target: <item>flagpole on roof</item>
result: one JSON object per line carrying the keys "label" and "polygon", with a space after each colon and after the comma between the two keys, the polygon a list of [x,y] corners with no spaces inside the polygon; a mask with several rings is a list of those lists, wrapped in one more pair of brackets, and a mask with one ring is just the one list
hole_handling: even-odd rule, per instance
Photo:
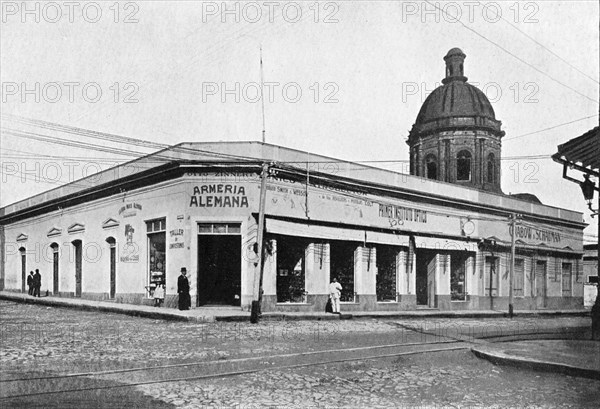
{"label": "flagpole on roof", "polygon": [[261,92],[261,96],[262,118],[262,142],[265,143],[266,141],[265,117],[264,92],[264,79],[263,68],[262,49],[262,45],[260,45],[260,72]]}

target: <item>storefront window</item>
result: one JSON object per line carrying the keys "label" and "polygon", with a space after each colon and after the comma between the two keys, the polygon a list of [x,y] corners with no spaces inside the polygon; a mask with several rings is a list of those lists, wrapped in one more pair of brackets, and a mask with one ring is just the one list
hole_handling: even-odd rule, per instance
{"label": "storefront window", "polygon": [[459,254],[451,254],[451,261],[450,265],[451,269],[451,301],[466,301],[466,258]]}
{"label": "storefront window", "polygon": [[147,288],[149,297],[153,297],[155,288],[160,284],[166,284],[166,244],[166,219],[158,219],[147,222],[147,230],[149,254],[148,264],[149,268],[149,284]]}
{"label": "storefront window", "polygon": [[282,303],[303,303],[307,302],[306,298],[305,283],[305,253],[308,242],[302,239],[280,236],[277,239],[277,302]]}
{"label": "storefront window", "polygon": [[390,301],[396,302],[397,285],[396,284],[396,261],[399,250],[396,247],[381,245],[375,247],[376,253],[376,264],[377,268],[376,285],[377,301],[381,302]]}
{"label": "storefront window", "polygon": [[354,271],[354,255],[357,245],[352,243],[337,241],[332,241],[330,244],[330,280],[335,277],[342,286],[341,296],[340,300],[343,302],[355,302]]}

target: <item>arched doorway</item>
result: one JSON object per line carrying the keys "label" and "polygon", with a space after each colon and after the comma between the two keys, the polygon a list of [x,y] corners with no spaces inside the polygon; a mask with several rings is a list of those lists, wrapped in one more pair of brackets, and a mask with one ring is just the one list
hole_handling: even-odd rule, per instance
{"label": "arched doorway", "polygon": [[55,295],[59,293],[59,245],[55,242],[50,245],[53,255],[53,294]]}
{"label": "arched doorway", "polygon": [[73,240],[72,244],[74,248],[75,254],[75,297],[81,297],[82,291],[82,240]]}
{"label": "arched doorway", "polygon": [[21,260],[21,268],[22,288],[22,292],[26,292],[27,271],[26,270],[26,250],[23,246],[19,249]]}
{"label": "arched doorway", "polygon": [[110,262],[109,260],[110,281],[109,298],[114,300],[116,293],[116,241],[114,237],[108,237],[106,240],[109,246]]}

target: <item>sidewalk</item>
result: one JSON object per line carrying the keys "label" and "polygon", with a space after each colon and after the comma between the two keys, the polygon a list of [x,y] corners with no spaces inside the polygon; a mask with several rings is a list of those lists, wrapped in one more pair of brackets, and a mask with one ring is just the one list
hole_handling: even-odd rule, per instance
{"label": "sidewalk", "polygon": [[478,345],[472,348],[473,353],[477,356],[488,360],[496,364],[502,364],[538,370],[563,373],[574,376],[596,379],[600,379],[600,341],[574,340],[536,340],[534,341],[522,341],[502,343]]}
{"label": "sidewalk", "polygon": [[[203,322],[226,321],[250,321],[250,312],[242,311],[240,307],[224,306],[199,307],[184,311],[170,308],[158,308],[150,306],[119,303],[108,301],[96,301],[77,298],[43,297],[37,298],[21,293],[6,291],[0,291],[0,299],[26,303],[68,308],[74,308],[131,315],[156,319]],[[411,310],[409,311],[362,311],[349,314],[336,315],[323,312],[264,312],[261,318],[265,320],[334,320],[360,318],[500,318],[507,316],[507,312],[490,310],[476,311],[471,310],[463,311]],[[553,310],[515,311],[515,316],[550,316],[554,315],[573,316],[589,316],[590,311],[585,309],[579,310]]]}

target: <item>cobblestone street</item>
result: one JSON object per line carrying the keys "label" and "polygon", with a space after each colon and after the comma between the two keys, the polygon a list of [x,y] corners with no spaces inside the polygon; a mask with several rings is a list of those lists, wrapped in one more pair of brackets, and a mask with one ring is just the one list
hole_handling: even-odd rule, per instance
{"label": "cobblestone street", "polygon": [[[298,365],[307,362],[308,356],[285,357],[289,354],[356,348],[378,345],[435,343],[449,341],[448,337],[474,338],[503,335],[515,336],[534,333],[563,332],[589,324],[589,318],[579,317],[495,319],[425,320],[372,319],[335,321],[263,321],[257,325],[246,323],[195,323],[162,321],[111,314],[19,304],[3,301],[0,305],[2,347],[0,353],[2,396],[24,395],[0,401],[3,407],[81,407],[81,401],[91,402],[85,407],[226,407],[249,408],[276,407],[412,407],[416,406],[505,407],[596,407],[600,397],[600,381],[551,373],[497,366],[475,357],[468,349],[428,353],[268,370],[275,362],[271,358],[278,355],[278,364]],[[185,364],[207,361],[227,364],[235,360],[250,357],[265,357],[252,364],[262,367],[259,371],[232,376],[201,379],[169,381],[203,373],[185,366],[166,369],[116,373],[100,377],[97,372]],[[78,392],[33,395],[30,388],[25,389],[8,380],[27,378],[38,393],[46,391],[43,377],[96,372],[82,376],[62,378],[53,385],[58,389],[82,389]],[[327,352],[330,356],[340,357],[339,353]]]}

